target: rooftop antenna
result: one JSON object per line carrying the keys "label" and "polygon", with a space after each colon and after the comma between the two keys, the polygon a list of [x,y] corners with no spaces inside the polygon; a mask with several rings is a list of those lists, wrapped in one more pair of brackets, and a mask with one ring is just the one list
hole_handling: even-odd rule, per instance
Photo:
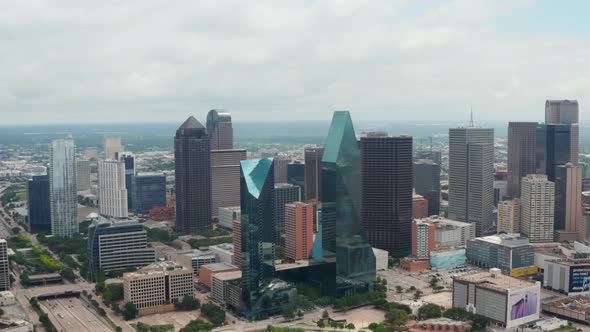
{"label": "rooftop antenna", "polygon": [[471,106],[470,113],[470,125],[468,126],[473,127],[474,127],[473,112],[472,108]]}

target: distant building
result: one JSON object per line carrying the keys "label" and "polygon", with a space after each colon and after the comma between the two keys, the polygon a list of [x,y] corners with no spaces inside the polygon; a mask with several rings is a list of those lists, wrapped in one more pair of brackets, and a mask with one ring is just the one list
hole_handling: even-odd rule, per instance
{"label": "distant building", "polygon": [[223,207],[234,206],[238,206],[240,202],[239,190],[238,190],[240,178],[240,161],[247,159],[247,154],[245,149],[228,149],[224,150],[211,150],[211,184],[212,188],[211,197],[212,210],[213,216],[218,216],[219,209]]}
{"label": "distant building", "polygon": [[519,233],[520,231],[521,208],[521,204],[520,199],[516,198],[511,200],[502,201],[498,204],[497,211],[497,232],[500,233],[502,232],[507,233]]}
{"label": "distant building", "polygon": [[142,214],[147,214],[152,209],[156,207],[166,207],[167,203],[166,198],[166,176],[161,173],[140,173],[132,177],[131,191],[132,193],[132,209],[135,213]]}
{"label": "distant building", "polygon": [[98,162],[98,183],[99,205],[99,214],[108,217],[123,218],[127,218],[128,214],[128,199],[125,175],[125,166],[124,162],[113,160],[101,161]]}
{"label": "distant building", "polygon": [[192,268],[185,266],[179,262],[171,261],[165,261],[163,262],[155,262],[135,272],[125,273],[123,277],[124,283],[124,301],[133,303],[141,313],[146,308],[162,306],[168,304],[172,305],[181,302],[184,296],[194,297],[194,280]]}
{"label": "distant building", "polygon": [[222,110],[214,110],[209,111],[206,124],[207,130],[211,140],[211,150],[224,150],[233,149],[233,129],[231,115],[229,112]]}
{"label": "distant building", "polygon": [[536,146],[536,133],[538,124],[535,122],[509,122],[508,129],[508,154],[507,158],[508,168],[508,176],[507,193],[510,198],[519,198],[521,194],[521,179],[529,174],[534,174],[536,170],[535,166],[536,164],[535,160]]}
{"label": "distant building", "polygon": [[52,141],[50,148],[50,166],[48,171],[50,187],[50,198],[51,230],[53,235],[69,237],[78,232],[77,211],[76,165],[75,160],[75,147],[73,139],[61,139]]}
{"label": "distant building", "polygon": [[476,232],[478,236],[494,232],[493,217],[494,189],[493,190],[494,172],[494,134],[493,129],[472,127],[456,128],[449,130],[449,194],[448,217],[453,220],[476,223]]}
{"label": "distant building", "polygon": [[554,233],[554,206],[555,192],[554,183],[548,180],[546,175],[535,174],[526,176],[522,181],[521,188],[521,233],[529,238],[530,242],[552,242]]}
{"label": "distant building", "polygon": [[442,155],[441,151],[431,150],[416,150],[414,154],[414,161],[417,162],[420,160],[430,160],[434,163],[440,165],[441,165],[442,161]]}
{"label": "distant building", "polygon": [[124,147],[122,146],[121,137],[105,137],[104,142],[104,156],[105,160],[116,160],[117,158],[117,154],[120,153],[124,152]]}
{"label": "distant building", "polygon": [[538,320],[540,316],[541,295],[539,282],[533,282],[502,275],[500,270],[492,268],[489,272],[483,272],[453,278],[453,308],[462,308],[486,317],[507,328],[514,328]]}
{"label": "distant building", "polygon": [[[390,136],[385,133],[369,133],[360,138],[362,222],[365,228],[369,242],[374,247],[388,251],[392,255],[407,255],[411,250],[411,240],[413,171],[412,136]],[[422,213],[428,215],[428,202],[424,201]]]}
{"label": "distant building", "polygon": [[176,229],[180,232],[194,232],[210,228],[212,223],[211,198],[211,169],[210,138],[204,126],[191,116],[178,128],[175,138],[175,183],[176,205]]}
{"label": "distant building", "polygon": [[298,260],[309,259],[313,243],[314,210],[314,204],[309,204],[301,202],[296,202],[285,205],[285,253],[287,258],[296,261]]}
{"label": "distant building", "polygon": [[428,202],[428,216],[440,214],[440,197],[441,193],[440,184],[440,165],[435,163],[431,160],[427,160],[421,159],[414,163],[413,174],[413,180],[415,192],[425,198]]}
{"label": "distant building", "polygon": [[90,168],[91,168],[89,160],[76,160],[76,181],[77,191],[85,191],[90,190]]}
{"label": "distant building", "polygon": [[535,159],[536,157],[536,169],[535,173],[540,174],[546,174],[549,181],[555,181],[555,174],[557,166],[566,164],[571,161],[572,156],[571,135],[572,126],[565,124],[540,124],[537,126],[536,137],[537,141]]}
{"label": "distant building", "polygon": [[221,244],[209,246],[209,248],[210,252],[218,256],[218,261],[221,263],[233,264],[234,251],[234,247],[233,244],[227,243],[223,243]]}
{"label": "distant building", "polygon": [[204,251],[197,249],[192,249],[191,251],[179,252],[175,255],[170,257],[171,259],[180,261],[183,260],[182,256],[189,257],[194,274],[198,277],[200,272],[200,267],[207,264],[219,263],[219,258],[215,252],[209,251]]}
{"label": "distant building", "polygon": [[231,264],[225,263],[215,263],[203,265],[200,267],[199,276],[199,282],[205,285],[210,289],[212,288],[212,276],[218,273],[230,272],[235,271],[239,271],[239,268]]}
{"label": "distant building", "polygon": [[117,156],[118,160],[125,164],[125,183],[127,191],[127,202],[128,208],[132,208],[134,206],[132,188],[132,183],[133,179],[136,174],[135,165],[135,160],[134,156],[128,153],[118,153]]}
{"label": "distant building", "polygon": [[534,264],[534,253],[533,248],[528,239],[517,234],[502,234],[476,238],[467,242],[466,255],[469,262],[474,265],[484,268],[499,268],[505,273],[515,276],[527,275],[537,273],[538,269]]}
{"label": "distant building", "polygon": [[307,201],[315,199],[318,200],[321,196],[321,162],[324,152],[324,148],[305,148],[304,151],[305,165],[304,163],[305,172],[304,170],[305,178],[305,200]]}
{"label": "distant building", "polygon": [[275,236],[275,244],[282,247],[285,247],[285,204],[296,202],[301,200],[301,187],[287,183],[275,183],[274,188],[274,200],[275,204],[274,211],[274,222],[276,235]]}
{"label": "distant building", "polygon": [[238,206],[232,206],[230,207],[220,207],[218,210],[218,216],[219,226],[229,229],[233,229],[233,223],[234,221],[239,219],[240,217],[240,207]]}
{"label": "distant building", "polygon": [[0,291],[6,291],[10,290],[11,286],[10,279],[10,274],[8,254],[8,247],[7,243],[5,239],[0,239]]}
{"label": "distant building", "polygon": [[287,167],[289,163],[291,160],[288,156],[284,156],[280,155],[276,157],[274,157],[274,168],[275,184],[282,183],[287,183],[288,181]]}
{"label": "distant building", "polygon": [[428,209],[429,203],[423,196],[414,194],[412,197],[412,219],[420,219],[428,217]]}
{"label": "distant building", "polygon": [[571,156],[569,161],[573,163],[578,163],[579,145],[579,108],[577,100],[547,100],[545,106],[545,123],[550,124],[566,124],[571,126],[570,135]]}
{"label": "distant building", "polygon": [[111,219],[102,218],[93,222],[88,229],[88,255],[92,272],[96,273],[100,271],[107,272],[124,270],[128,268],[145,266],[155,261],[155,252],[153,248],[149,248],[147,242],[147,233],[144,229],[142,224],[132,220],[121,221]]}
{"label": "distant building", "polygon": [[28,222],[29,230],[34,233],[41,232],[51,233],[50,193],[49,178],[46,174],[39,176],[34,176],[28,180],[27,187],[27,194]]}
{"label": "distant building", "polygon": [[582,210],[582,168],[569,162],[568,164],[558,166],[556,171],[555,186],[555,201],[554,218],[555,240],[559,242],[564,241],[582,240],[586,238],[586,220]]}
{"label": "distant building", "polygon": [[287,164],[287,182],[301,187],[303,192],[305,192],[305,165],[297,161]]}

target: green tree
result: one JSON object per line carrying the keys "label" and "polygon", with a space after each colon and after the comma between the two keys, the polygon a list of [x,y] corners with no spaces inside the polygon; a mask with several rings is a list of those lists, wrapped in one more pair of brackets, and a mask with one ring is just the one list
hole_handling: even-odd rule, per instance
{"label": "green tree", "polygon": [[214,327],[211,323],[200,320],[194,320],[190,322],[186,326],[180,329],[179,332],[196,332],[211,331]]}
{"label": "green tree", "polygon": [[324,310],[322,313],[322,318],[324,319],[328,319],[329,317],[329,313],[326,311],[328,310]]}
{"label": "green tree", "polygon": [[395,288],[397,293],[401,293],[403,292],[403,288],[400,286],[399,285],[395,286]]}
{"label": "green tree", "polygon": [[297,311],[297,316],[300,318],[304,316],[304,313],[300,310]]}
{"label": "green tree", "polygon": [[429,304],[425,304],[419,308],[418,313],[418,319],[423,320],[434,318],[438,318],[442,316],[442,312],[441,307],[435,304],[427,303]]}
{"label": "green tree", "polygon": [[346,329],[353,330],[356,328],[354,324],[352,323],[350,323],[346,325]]}
{"label": "green tree", "polygon": [[287,307],[283,309],[282,314],[283,318],[286,320],[291,320],[295,318],[295,313],[293,308],[291,307]]}
{"label": "green tree", "polygon": [[126,302],[122,311],[123,316],[125,320],[128,320],[136,318],[138,314],[138,311],[134,303],[130,302]]}
{"label": "green tree", "polygon": [[385,316],[388,322],[394,326],[399,327],[405,325],[409,318],[408,314],[403,310],[399,309],[391,309]]}
{"label": "green tree", "polygon": [[467,312],[465,309],[461,308],[450,308],[445,311],[443,315],[444,317],[449,318],[454,320],[463,321],[467,320],[470,317],[471,313]]}
{"label": "green tree", "polygon": [[320,328],[325,328],[326,326],[324,321],[323,320],[319,320],[317,323],[317,326]]}
{"label": "green tree", "polygon": [[225,311],[219,307],[214,304],[210,303],[208,303],[201,306],[201,312],[215,327],[222,325],[225,321]]}
{"label": "green tree", "polygon": [[200,301],[192,296],[186,295],[181,299],[183,300],[175,305],[176,310],[183,311],[189,311],[198,309],[200,306]]}
{"label": "green tree", "polygon": [[416,300],[420,299],[423,294],[424,293],[420,290],[416,290],[414,294],[414,299]]}

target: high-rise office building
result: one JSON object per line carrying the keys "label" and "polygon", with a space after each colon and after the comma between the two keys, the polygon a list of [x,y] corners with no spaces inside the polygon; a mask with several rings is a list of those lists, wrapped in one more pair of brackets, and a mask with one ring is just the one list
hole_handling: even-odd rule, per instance
{"label": "high-rise office building", "polygon": [[[384,133],[370,133],[360,138],[361,170],[361,182],[362,220],[369,241],[372,246],[387,251],[392,255],[405,256],[411,252],[411,236],[413,193],[413,170],[412,137],[408,136],[391,137]],[[428,215],[428,206],[425,200],[425,211]]]}
{"label": "high-rise office building", "polygon": [[554,228],[556,236],[555,240],[560,242],[568,240],[570,241],[586,239],[586,219],[583,214],[581,198],[582,198],[582,168],[571,163],[558,166],[556,170],[555,188]]}
{"label": "high-rise office building", "polygon": [[88,256],[92,272],[96,273],[100,271],[107,272],[124,270],[129,268],[145,266],[155,261],[155,250],[147,245],[147,233],[144,229],[143,225],[133,220],[114,220],[101,217],[90,225],[88,229]]}
{"label": "high-rise office building", "polygon": [[128,217],[128,199],[125,175],[125,166],[124,162],[114,160],[98,161],[98,183],[99,205],[99,214],[107,217],[124,218]]}
{"label": "high-rise office building", "polygon": [[52,141],[50,148],[50,165],[49,169],[50,195],[51,229],[53,235],[60,236],[70,236],[78,232],[77,213],[76,167],[75,158],[75,147],[73,139],[60,139]]}
{"label": "high-rise office building", "polygon": [[414,163],[414,173],[413,180],[415,192],[425,198],[428,202],[428,215],[439,215],[440,211],[440,197],[441,193],[440,184],[440,165],[435,163],[431,160],[427,159],[420,159]]}
{"label": "high-rise office building", "polygon": [[176,230],[182,232],[194,232],[211,228],[211,173],[210,140],[205,127],[191,115],[177,130],[175,138],[175,160]]}
{"label": "high-rise office building", "polygon": [[525,176],[521,183],[521,233],[529,238],[529,242],[552,242],[554,235],[554,204],[555,190],[554,183],[548,180],[547,175],[535,174]]}
{"label": "high-rise office building", "polygon": [[566,164],[571,161],[571,126],[566,124],[538,124],[536,134],[536,152],[535,157],[537,174],[546,174],[549,181],[555,181],[555,174],[557,166]]}
{"label": "high-rise office building", "polygon": [[512,198],[519,198],[521,191],[521,179],[529,174],[534,174],[536,170],[535,154],[536,142],[536,133],[538,124],[535,122],[509,122],[508,129],[508,154],[507,158],[508,168],[508,185],[507,183],[508,196]]}
{"label": "high-rise office building", "polygon": [[10,272],[9,268],[8,249],[7,241],[4,239],[0,239],[0,291],[9,291],[11,286],[10,283]]}
{"label": "high-rise office building", "polygon": [[[375,256],[367,237],[362,218],[361,199],[362,192],[361,181],[361,158],[358,144],[349,111],[335,111],[333,117],[326,143],[322,160],[321,191],[322,213],[318,237],[321,241],[322,259],[329,263],[335,256],[337,277],[334,285],[326,284],[321,285],[328,292],[332,291],[337,296],[369,290],[376,277],[376,263]],[[411,192],[411,159],[408,177]]]}
{"label": "high-rise office building", "polygon": [[233,149],[233,130],[231,117],[231,113],[221,110],[210,110],[207,116],[206,128],[210,137],[211,145],[211,150],[222,150]]}
{"label": "high-rise office building", "polygon": [[160,173],[139,173],[132,178],[132,183],[130,191],[132,192],[132,202],[133,204],[132,209],[135,213],[142,214],[147,214],[152,208],[159,207],[167,207],[166,194],[166,178],[164,174]]}
{"label": "high-rise office building", "polygon": [[480,236],[490,233],[494,233],[493,216],[494,191],[493,187],[494,177],[494,139],[493,129],[472,127],[449,129],[449,193],[448,218],[454,220],[472,223],[476,223],[476,234]]}
{"label": "high-rise office building", "polygon": [[86,191],[90,189],[90,170],[91,168],[89,160],[76,160],[76,181],[77,191]]}
{"label": "high-rise office building", "polygon": [[117,154],[117,159],[125,164],[125,182],[127,190],[127,196],[128,206],[130,209],[133,205],[132,189],[132,180],[136,173],[135,170],[135,160],[134,156],[128,153],[123,153],[121,154]]}
{"label": "high-rise office building", "polygon": [[287,183],[288,181],[287,171],[287,167],[289,163],[291,160],[288,156],[279,155],[279,156],[273,158],[275,183]]}
{"label": "high-rise office building", "polygon": [[40,176],[34,176],[28,180],[27,195],[28,221],[29,230],[33,233],[42,232],[51,233],[50,193],[49,178],[46,174]]}
{"label": "high-rise office building", "polygon": [[520,233],[521,206],[520,199],[514,198],[515,199],[502,201],[498,203],[497,210],[497,232],[500,233],[502,232],[507,233]]}
{"label": "high-rise office building", "polygon": [[304,186],[305,192],[305,200],[309,201],[314,199],[317,200],[321,197],[321,162],[324,152],[324,148],[305,148],[304,151],[305,164],[304,169],[305,182]]}
{"label": "high-rise office building", "polygon": [[296,185],[300,186],[302,189],[302,196],[305,192],[305,164],[300,163],[298,160],[287,165],[287,182]]}
{"label": "high-rise office building", "polygon": [[240,161],[247,159],[247,154],[245,149],[228,149],[224,150],[211,150],[211,193],[212,215],[217,218],[219,209],[223,207],[238,206],[240,202],[240,194],[238,190],[240,179]]}
{"label": "high-rise office building", "polygon": [[571,146],[569,162],[576,163],[578,162],[579,146],[579,108],[577,100],[547,100],[545,104],[545,124],[566,124],[571,126],[570,135],[570,148]]}
{"label": "high-rise office building", "polygon": [[314,203],[293,202],[295,203],[285,204],[285,230],[286,236],[285,253],[287,258],[295,261],[300,260],[308,259],[310,255],[313,243],[313,230],[315,214]]}
{"label": "high-rise office building", "polygon": [[105,160],[116,160],[117,158],[117,154],[124,152],[124,147],[122,146],[121,137],[105,137],[104,142],[104,156]]}
{"label": "high-rise office building", "polygon": [[275,245],[283,247],[285,246],[285,204],[296,202],[301,200],[301,187],[287,183],[278,183],[274,185],[274,193],[275,197],[274,200],[275,204],[274,213],[274,222],[276,235],[275,240]]}
{"label": "high-rise office building", "polygon": [[442,155],[441,151],[431,150],[416,150],[414,154],[414,161],[417,162],[420,160],[431,160],[436,164],[441,165],[442,161]]}
{"label": "high-rise office building", "polygon": [[239,267],[241,269],[243,265],[242,258],[242,247],[241,243],[242,239],[241,226],[241,219],[237,219],[233,220],[232,225],[232,232],[233,240],[234,254],[232,264]]}
{"label": "high-rise office building", "polygon": [[242,268],[243,275],[242,282],[242,297],[244,302],[246,315],[253,320],[268,316],[273,309],[273,302],[265,304],[263,299],[271,296],[265,295],[265,291],[271,291],[268,286],[274,277],[275,239],[274,214],[275,204],[273,159],[263,159],[241,160],[240,188],[241,194],[241,234]]}

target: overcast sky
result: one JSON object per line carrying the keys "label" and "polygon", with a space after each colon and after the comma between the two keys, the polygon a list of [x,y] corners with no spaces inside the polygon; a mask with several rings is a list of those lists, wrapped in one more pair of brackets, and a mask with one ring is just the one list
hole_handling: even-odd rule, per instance
{"label": "overcast sky", "polygon": [[549,1],[515,0],[502,1],[352,0],[214,0],[160,1],[0,0],[0,124],[123,122],[181,122],[191,113],[202,121],[210,108],[229,109],[235,121],[329,119],[334,109],[351,109],[354,119],[368,120],[432,122],[446,120],[466,122],[471,106],[478,121],[543,120],[545,99],[579,99],[582,122],[590,119],[585,110],[590,90],[590,24],[587,16],[590,11],[590,1]]}

